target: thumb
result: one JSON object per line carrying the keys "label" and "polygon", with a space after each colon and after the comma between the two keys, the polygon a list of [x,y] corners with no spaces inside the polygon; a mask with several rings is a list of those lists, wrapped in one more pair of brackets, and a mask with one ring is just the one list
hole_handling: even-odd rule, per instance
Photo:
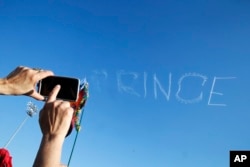
{"label": "thumb", "polygon": [[43,96],[37,92],[35,90],[30,96],[37,100],[41,100],[41,101],[45,99],[44,96]]}

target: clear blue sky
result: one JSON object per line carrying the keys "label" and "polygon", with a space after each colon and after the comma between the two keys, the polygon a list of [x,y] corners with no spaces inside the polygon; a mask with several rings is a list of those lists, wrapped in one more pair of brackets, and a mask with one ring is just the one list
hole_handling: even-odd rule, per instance
{"label": "clear blue sky", "polygon": [[[249,87],[250,21],[250,3],[245,0],[236,1],[194,0],[190,1],[158,0],[128,0],[124,1],[110,0],[105,1],[97,0],[62,0],[34,1],[30,0],[14,1],[0,0],[0,77],[4,77],[18,65],[48,69],[59,75],[75,77],[82,79],[86,77],[89,83],[90,98],[86,105],[81,131],[71,163],[71,167],[207,167],[229,167],[229,150],[250,150],[249,142],[250,138],[249,128],[250,124]],[[27,121],[8,148],[13,158],[14,166],[20,167],[31,166],[37,151],[40,142],[41,134],[38,124],[38,115]],[[27,97],[0,96],[0,133],[0,144],[3,146],[26,116],[25,110],[27,102],[31,100],[41,109],[43,104]],[[65,142],[62,159],[63,163],[67,164],[75,133],[75,131]]]}

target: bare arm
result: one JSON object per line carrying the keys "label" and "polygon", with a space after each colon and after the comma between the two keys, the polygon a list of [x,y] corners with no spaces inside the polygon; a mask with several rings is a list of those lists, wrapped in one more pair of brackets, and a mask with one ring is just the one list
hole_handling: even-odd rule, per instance
{"label": "bare arm", "polygon": [[62,138],[58,136],[43,136],[40,147],[35,160],[33,167],[59,167],[60,165],[60,161],[62,149],[64,138]]}
{"label": "bare arm", "polygon": [[60,100],[56,100],[56,97],[60,89],[60,86],[56,86],[51,93],[44,107],[40,112],[40,114],[39,121],[41,130],[43,134],[43,135],[40,147],[37,154],[33,167],[58,167],[62,166],[60,163],[62,148],[64,140],[69,128],[73,115],[73,108],[70,107],[70,103]]}

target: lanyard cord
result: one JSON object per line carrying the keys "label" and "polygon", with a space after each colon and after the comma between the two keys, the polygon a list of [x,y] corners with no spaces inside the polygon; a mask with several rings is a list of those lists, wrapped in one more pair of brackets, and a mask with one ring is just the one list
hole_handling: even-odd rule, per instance
{"label": "lanyard cord", "polygon": [[[67,167],[69,167],[72,157],[75,147],[78,136],[80,130],[77,130],[76,134],[72,148],[70,156],[68,162]],[[81,125],[82,120],[84,111],[84,110],[83,108],[81,115],[80,121],[79,124]]]}
{"label": "lanyard cord", "polygon": [[20,130],[29,117],[28,115],[18,127],[14,133],[5,145],[4,148],[7,148],[8,146],[17,134]]}
{"label": "lanyard cord", "polygon": [[34,116],[37,112],[37,110],[38,110],[36,105],[32,102],[28,102],[27,105],[26,112],[28,115],[26,117],[18,127],[14,133],[5,145],[4,148],[7,148],[9,144],[10,144],[17,134],[21,129],[22,127],[25,123],[29,117],[33,117],[33,114]]}

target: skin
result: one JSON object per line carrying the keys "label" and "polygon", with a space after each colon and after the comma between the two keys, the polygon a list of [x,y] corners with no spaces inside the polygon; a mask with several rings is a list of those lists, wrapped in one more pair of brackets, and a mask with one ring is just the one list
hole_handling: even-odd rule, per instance
{"label": "skin", "polygon": [[40,147],[37,154],[33,167],[60,167],[65,166],[60,163],[61,154],[62,150],[63,143],[72,119],[73,115],[73,108],[70,107],[70,103],[65,101],[60,100],[56,100],[56,97],[60,89],[60,85],[57,85],[52,91],[49,97],[42,110],[40,111],[39,120],[40,127],[43,135]]}
{"label": "skin", "polygon": [[38,93],[36,89],[36,85],[38,81],[49,76],[50,76],[54,75],[52,71],[42,70],[36,70],[31,68],[20,66],[19,66],[4,78],[0,78],[0,94],[5,95],[24,95],[32,97],[35,99],[40,100],[44,100],[44,97]]}
{"label": "skin", "polygon": [[[48,99],[43,108],[40,112],[39,119],[39,124],[43,135],[39,149],[35,160],[33,166],[36,167],[66,167],[66,165],[62,165],[60,162],[63,143],[71,122],[73,115],[73,108],[70,107],[70,103],[65,101],[60,100],[56,100],[57,95],[60,89],[58,84],[52,91],[49,96]],[[54,75],[52,71],[34,69],[26,67],[19,66],[4,78],[0,78],[0,95],[24,95],[32,97],[38,100],[44,100],[44,97],[36,91],[36,85],[38,81],[49,76]]]}

